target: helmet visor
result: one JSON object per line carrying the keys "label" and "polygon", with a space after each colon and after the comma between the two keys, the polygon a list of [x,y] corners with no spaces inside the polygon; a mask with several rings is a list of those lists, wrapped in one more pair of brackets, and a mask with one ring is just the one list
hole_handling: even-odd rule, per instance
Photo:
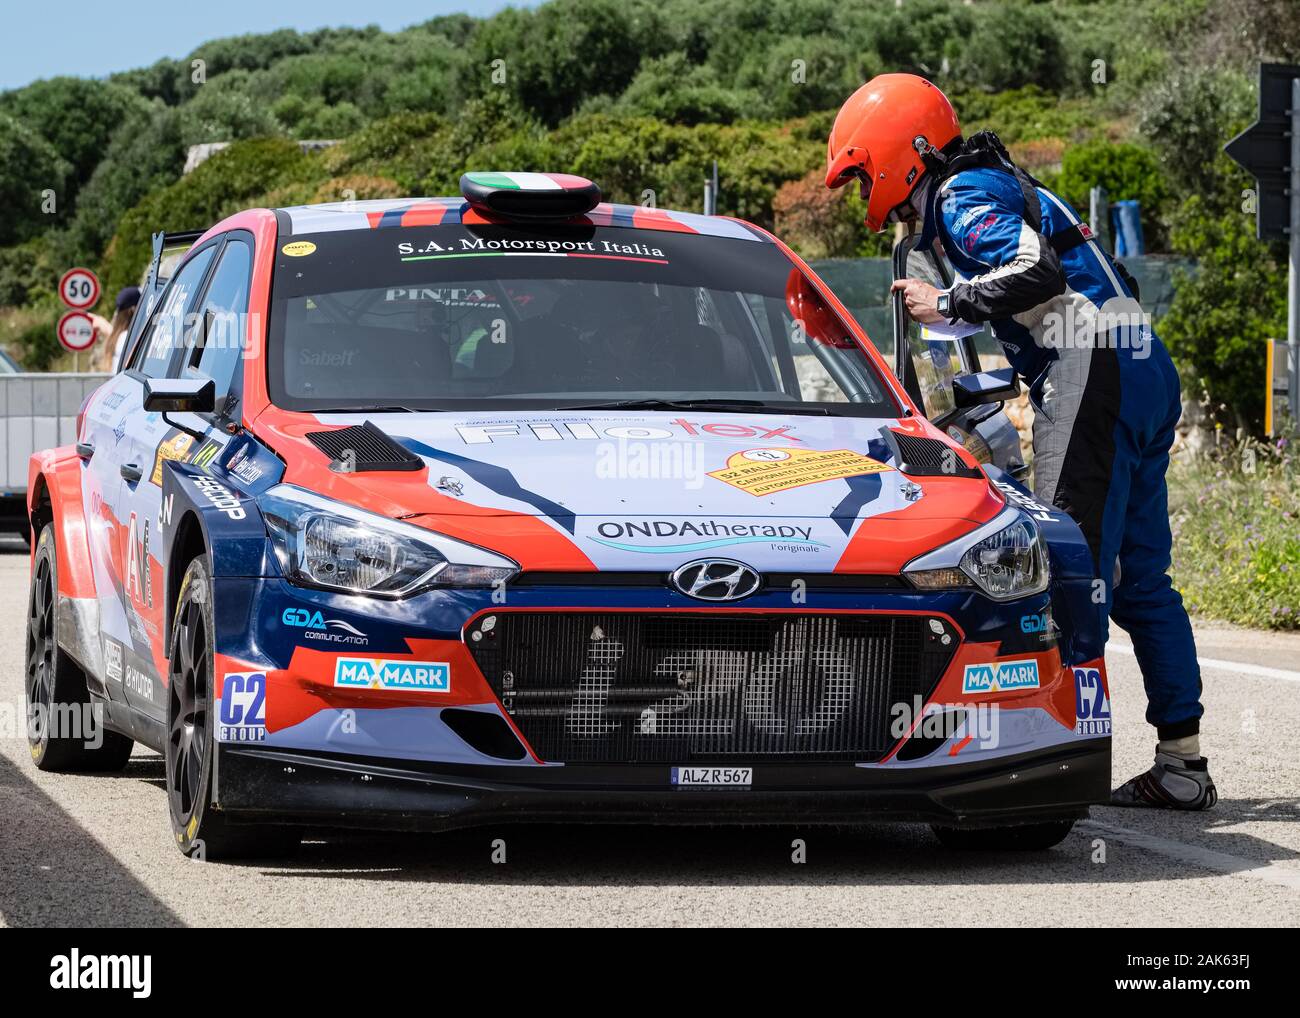
{"label": "helmet visor", "polygon": [[873,174],[871,156],[861,149],[849,148],[840,153],[830,167],[825,179],[825,185],[832,190],[843,186],[853,179],[858,179],[864,186],[863,198],[869,193]]}

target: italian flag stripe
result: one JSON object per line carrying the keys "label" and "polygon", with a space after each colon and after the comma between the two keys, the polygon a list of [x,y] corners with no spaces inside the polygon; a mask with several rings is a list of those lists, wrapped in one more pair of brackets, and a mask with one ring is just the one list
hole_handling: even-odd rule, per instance
{"label": "italian flag stripe", "polygon": [[563,185],[555,179],[553,175],[527,172],[495,172],[481,173],[477,172],[468,174],[469,180],[481,186],[512,190],[561,190]]}

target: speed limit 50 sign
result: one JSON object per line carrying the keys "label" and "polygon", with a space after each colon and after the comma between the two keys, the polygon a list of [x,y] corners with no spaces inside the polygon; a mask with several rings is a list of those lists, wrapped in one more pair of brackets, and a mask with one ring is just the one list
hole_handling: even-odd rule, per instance
{"label": "speed limit 50 sign", "polygon": [[59,295],[64,304],[74,309],[83,310],[94,306],[99,300],[101,292],[100,283],[95,273],[89,269],[77,267],[69,270],[62,275],[59,284]]}

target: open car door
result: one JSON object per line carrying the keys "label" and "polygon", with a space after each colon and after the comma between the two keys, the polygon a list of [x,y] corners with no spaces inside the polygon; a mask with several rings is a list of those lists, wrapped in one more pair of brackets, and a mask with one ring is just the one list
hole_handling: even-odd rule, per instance
{"label": "open car door", "polygon": [[[1018,433],[1003,410],[1003,403],[1019,394],[1019,383],[1010,367],[982,371],[975,340],[987,327],[967,331],[926,327],[914,321],[907,312],[901,291],[892,294],[892,314],[896,372],[910,396],[929,420],[970,451],[982,463],[992,463],[1016,477],[1024,477],[1028,470],[1021,454]],[[953,273],[946,260],[932,251],[913,250],[914,234],[897,242],[892,255],[893,279],[919,278],[942,290],[952,286]]]}

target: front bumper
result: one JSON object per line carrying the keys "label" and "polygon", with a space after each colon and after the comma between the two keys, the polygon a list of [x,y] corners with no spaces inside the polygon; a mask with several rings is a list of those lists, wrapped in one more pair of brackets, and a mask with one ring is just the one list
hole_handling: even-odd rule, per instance
{"label": "front bumper", "polygon": [[[704,609],[668,592],[628,587],[520,589],[500,608],[481,592],[435,592],[385,606],[381,616],[367,600],[298,589],[272,579],[218,579],[216,607],[218,689],[231,675],[255,673],[265,690],[265,723],[252,740],[218,743],[214,805],[237,821],[391,829],[436,830],[508,821],[550,821],[688,824],[852,824],[875,821],[919,821],[964,826],[999,825],[1081,817],[1110,793],[1110,727],[1075,725],[1078,690],[1104,691],[1104,668],[1092,661],[1093,685],[1080,684],[1057,639],[1023,631],[1022,621],[1048,612],[1049,596],[993,606],[970,594],[853,591],[810,593],[806,607],[792,610],[788,593],[754,596],[743,611]],[[763,753],[763,745],[737,744],[697,755],[672,749],[648,759],[614,745],[597,757],[546,751],[500,681],[500,664],[469,652],[471,622],[481,630],[487,614],[596,611],[636,616],[677,611],[682,620],[761,615],[851,617],[874,614],[939,616],[959,638],[935,688],[882,705],[918,719],[929,710],[959,705],[996,711],[998,727],[933,738],[857,744],[802,758]],[[356,687],[340,669],[345,658],[443,662],[450,688],[414,690]],[[742,789],[673,788],[671,765],[724,764],[753,767],[753,786]],[[980,665],[1038,662],[1033,688],[969,692],[962,687]],[[246,681],[236,706],[251,710]],[[563,674],[582,670],[581,656]],[[500,696],[486,674],[499,676]]]}
{"label": "front bumper", "polygon": [[533,767],[451,766],[281,750],[263,746],[223,746],[218,765],[216,807],[236,822],[271,822],[333,827],[434,831],[502,822],[640,823],[699,825],[846,825],[877,822],[924,822],[963,827],[997,826],[1086,817],[1089,805],[1106,801],[1110,791],[1110,738],[1093,738],[1055,749],[931,767],[875,768],[846,765],[755,764],[753,786],[745,789],[672,788],[667,767],[648,765]]}

